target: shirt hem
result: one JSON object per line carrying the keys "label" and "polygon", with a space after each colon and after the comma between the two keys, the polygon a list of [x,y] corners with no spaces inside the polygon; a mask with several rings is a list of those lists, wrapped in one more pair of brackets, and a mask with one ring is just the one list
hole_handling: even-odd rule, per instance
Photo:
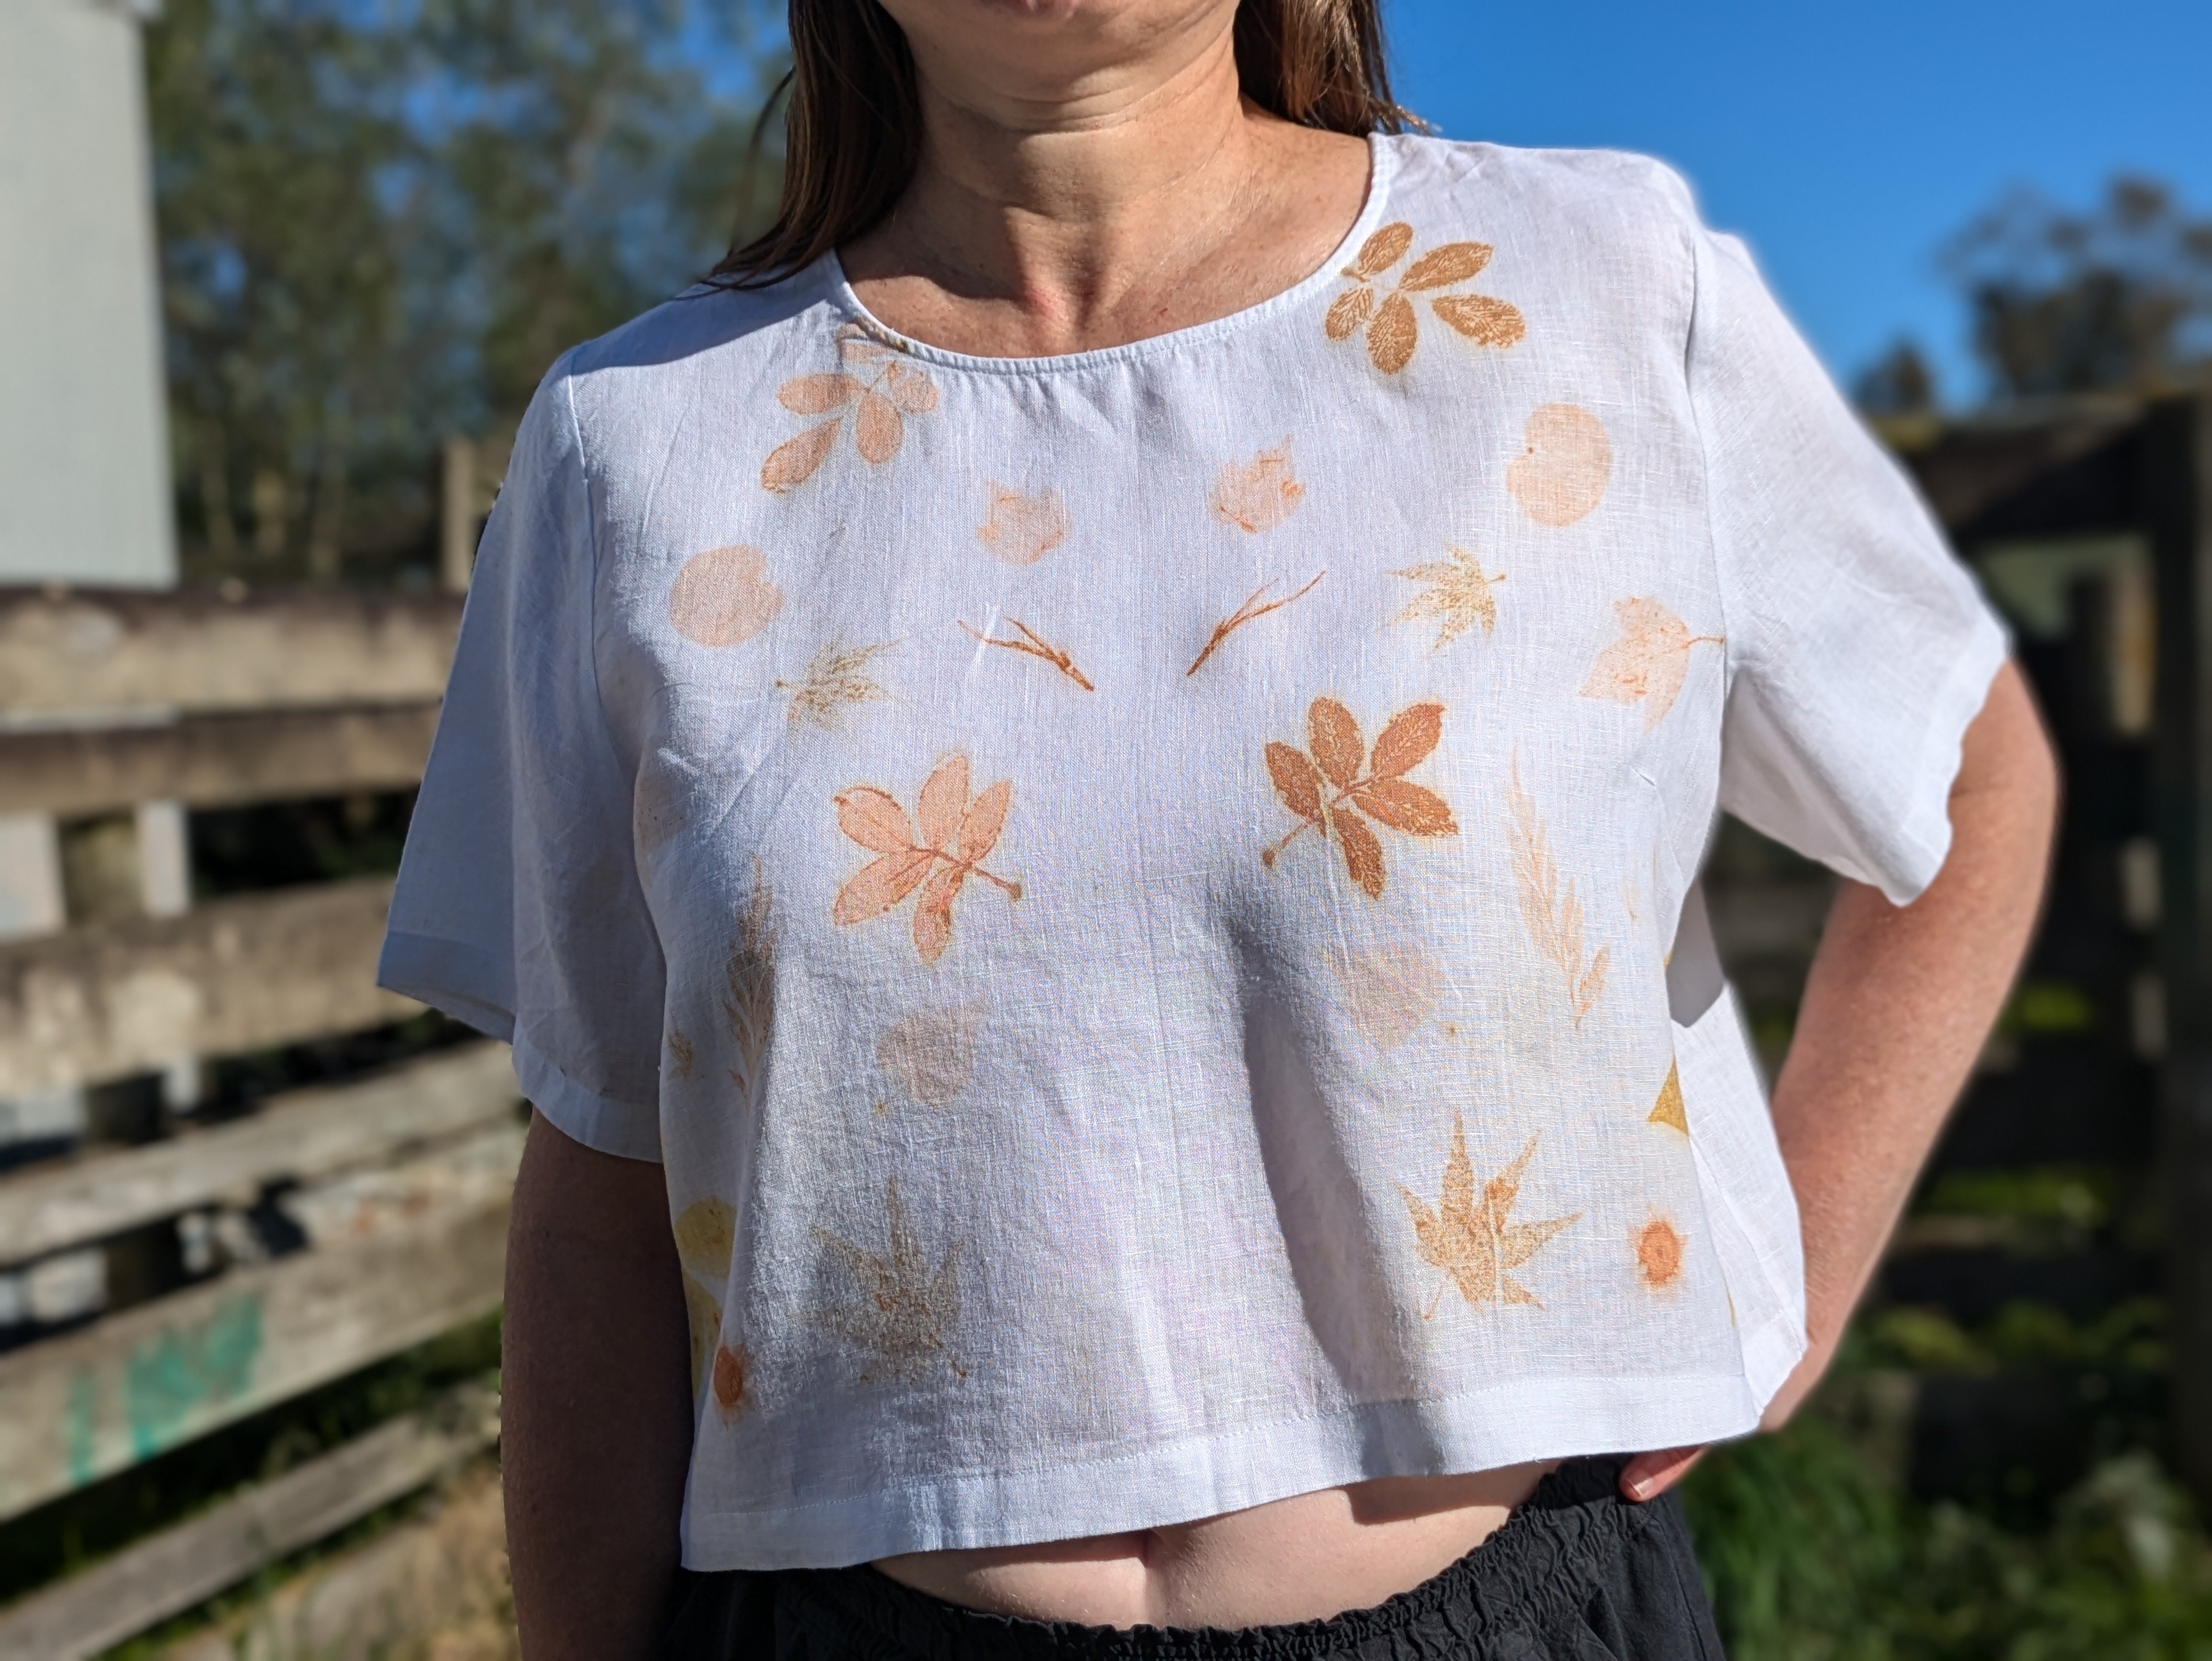
{"label": "shirt hem", "polygon": [[685,1513],[683,1566],[696,1572],[845,1567],[902,1553],[1024,1544],[1170,1526],[1367,1479],[1462,1474],[1540,1460],[1698,1445],[1744,1435],[1757,1428],[1759,1412],[1745,1378],[1736,1374],[1523,1380],[1440,1401],[1373,1402],[1308,1417],[1251,1425],[1075,1463],[1038,1469],[953,1475],[823,1501],[739,1512]]}
{"label": "shirt hem", "polygon": [[376,978],[377,986],[419,1001],[493,1038],[511,1043],[514,1034],[514,1014],[502,1003],[465,989],[498,983],[489,960],[479,950],[465,943],[393,930],[387,932],[380,953]]}
{"label": "shirt hem", "polygon": [[1951,675],[1932,699],[1915,782],[1905,799],[1909,806],[1902,840],[1927,851],[1905,881],[1896,884],[1884,873],[1878,885],[1893,904],[1910,904],[1931,884],[1948,859],[1954,831],[1948,816],[1948,800],[1963,762],[1963,737],[1986,703],[1995,678],[2010,654],[2008,633],[1984,611]]}
{"label": "shirt hem", "polygon": [[657,1164],[662,1161],[658,1111],[594,1092],[570,1079],[520,1031],[512,1042],[516,1074],[530,1103],[563,1134],[595,1151],[621,1158]]}

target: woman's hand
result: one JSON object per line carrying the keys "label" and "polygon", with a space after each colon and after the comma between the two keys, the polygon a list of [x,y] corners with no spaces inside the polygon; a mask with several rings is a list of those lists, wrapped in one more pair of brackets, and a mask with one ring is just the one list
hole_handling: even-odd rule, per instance
{"label": "woman's hand", "polygon": [[562,1134],[541,1114],[533,1118],[515,1190],[509,1238],[503,1335],[501,1457],[508,1548],[518,1624],[525,1661],[640,1661],[658,1653],[678,1558],[679,1518],[692,1438],[688,1329],[661,1167],[595,1152]]}
{"label": "woman's hand", "polygon": [[[2032,935],[2047,869],[2059,788],[2056,764],[2024,678],[2008,663],[1996,676],[1983,709],[1965,734],[1960,767],[1949,799],[1953,846],[1936,879],[1909,907],[1893,907],[1874,888],[1845,881],[1829,915],[1772,1104],[1774,1123],[1801,1212],[1807,1281],[1808,1350],[1763,1415],[1766,1430],[1784,1424],[1824,1373],[1938,1133],[2001,1009]],[[1622,1471],[1621,1492],[1638,1501],[1653,1499],[1680,1480],[1704,1451],[1692,1448],[1639,1453]]]}

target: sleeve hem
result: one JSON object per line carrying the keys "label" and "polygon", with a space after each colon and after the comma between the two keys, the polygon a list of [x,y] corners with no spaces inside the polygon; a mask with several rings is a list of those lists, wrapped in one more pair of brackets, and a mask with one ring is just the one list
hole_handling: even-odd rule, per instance
{"label": "sleeve hem", "polygon": [[572,1080],[519,1031],[512,1041],[515,1071],[527,1100],[563,1134],[599,1153],[648,1163],[661,1163],[658,1110],[597,1093]]}
{"label": "sleeve hem", "polygon": [[2009,656],[2010,643],[2006,631],[1984,611],[1949,678],[1932,701],[1916,782],[1908,799],[1912,804],[1911,818],[1905,828],[1905,841],[1917,850],[1908,871],[1880,884],[1886,897],[1899,907],[1909,904],[1929,886],[1948,859],[1953,835],[1948,804],[1962,762],[1964,734],[1984,707],[1994,678]]}
{"label": "sleeve hem", "polygon": [[486,990],[499,984],[484,954],[465,943],[393,930],[386,934],[377,970],[377,985],[425,1003],[496,1040],[511,1043],[514,1035],[514,1013]]}

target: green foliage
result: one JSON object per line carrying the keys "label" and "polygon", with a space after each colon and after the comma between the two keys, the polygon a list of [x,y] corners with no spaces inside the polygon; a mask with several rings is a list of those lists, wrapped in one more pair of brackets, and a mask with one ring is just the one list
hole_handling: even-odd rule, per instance
{"label": "green foliage", "polygon": [[761,91],[763,0],[172,0],[146,40],[183,547],[192,575],[321,580],[428,563],[435,455],[447,435],[509,428],[555,356],[676,292],[711,265],[739,219],[766,198],[746,142]]}
{"label": "green foliage", "polygon": [[2141,1451],[2105,1463],[2059,1504],[2048,1528],[2020,1533],[1956,1505],[1918,1506],[1888,1491],[1848,1437],[1818,1414],[1804,1415],[1782,1433],[1717,1450],[1693,1475],[1684,1493],[1714,1603],[1733,1661],[2198,1661],[2212,1653],[2212,1546],[2184,1497]]}

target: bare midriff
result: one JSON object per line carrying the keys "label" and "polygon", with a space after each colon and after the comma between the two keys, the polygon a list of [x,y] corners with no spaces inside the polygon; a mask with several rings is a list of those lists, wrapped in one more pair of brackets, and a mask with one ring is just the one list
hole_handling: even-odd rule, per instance
{"label": "bare midriff", "polygon": [[1534,1463],[1449,1477],[1384,1479],[1311,1493],[1209,1518],[1147,1530],[1033,1545],[915,1554],[879,1560],[873,1567],[908,1586],[966,1607],[1024,1618],[1126,1628],[1135,1626],[1237,1628],[1320,1619],[1379,1603],[1430,1579],[1478,1546],[1504,1524],[1552,1465]]}

